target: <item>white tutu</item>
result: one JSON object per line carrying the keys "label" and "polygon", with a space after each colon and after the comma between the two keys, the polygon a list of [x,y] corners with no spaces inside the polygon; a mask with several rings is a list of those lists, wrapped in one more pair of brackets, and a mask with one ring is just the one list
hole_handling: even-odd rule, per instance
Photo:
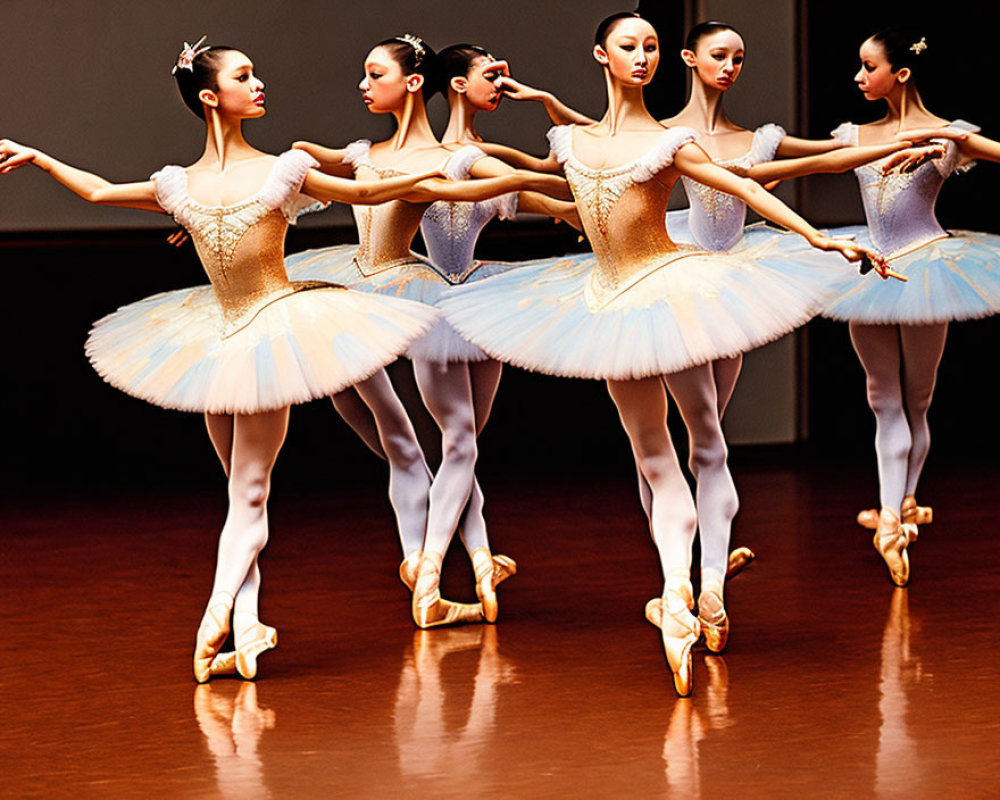
{"label": "white tutu", "polygon": [[762,226],[729,253],[713,253],[687,246],[629,279],[614,296],[595,309],[585,296],[585,287],[597,261],[592,254],[546,259],[522,265],[519,269],[480,282],[451,289],[440,305],[450,323],[463,335],[494,357],[531,370],[562,376],[623,380],[675,372],[716,359],[734,356],[778,338],[808,321],[821,309],[845,275],[857,274],[838,254],[816,252],[797,236],[772,232]]}
{"label": "white tutu", "polygon": [[[889,267],[910,279],[906,283],[892,279],[884,281],[872,271],[859,282],[846,282],[822,313],[832,319],[875,325],[886,324],[920,325],[985,317],[1000,312],[1000,236],[968,231],[952,231],[950,236],[902,250],[888,257]],[[871,246],[868,227],[861,225],[831,230],[833,236],[853,235],[859,243]]]}
{"label": "white tutu", "polygon": [[266,411],[332,394],[369,376],[399,356],[411,342],[431,327],[440,315],[432,308],[316,283],[296,283],[259,301],[235,322],[226,319],[210,285],[162,293],[123,307],[95,323],[85,347],[94,368],[105,380],[126,393],[164,407],[196,412],[245,414]]}
{"label": "white tutu", "polygon": [[[356,260],[357,245],[342,245],[299,252],[285,260],[291,280],[324,281],[341,284],[357,290],[407,299],[436,308],[445,294],[453,285],[424,257],[412,252],[410,259],[390,264],[370,274],[362,273]],[[405,353],[408,357],[440,363],[459,361],[473,362],[489,359],[488,354],[462,337],[447,321],[441,318],[427,333],[412,343]],[[514,262],[477,262],[461,277],[464,283],[473,283],[521,266]]]}

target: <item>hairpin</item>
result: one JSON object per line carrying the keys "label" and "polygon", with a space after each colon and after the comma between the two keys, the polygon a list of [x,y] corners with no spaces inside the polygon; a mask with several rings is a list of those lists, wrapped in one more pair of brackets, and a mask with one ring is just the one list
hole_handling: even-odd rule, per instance
{"label": "hairpin", "polygon": [[913,44],[908,49],[918,55],[928,48],[925,37],[921,37],[920,41]]}
{"label": "hairpin", "polygon": [[203,35],[194,45],[184,42],[184,47],[179,54],[175,66],[171,69],[171,74],[175,74],[178,69],[184,69],[193,72],[193,61],[201,54],[209,50],[209,46],[201,47],[207,37]]}
{"label": "hairpin", "polygon": [[419,37],[409,33],[394,37],[398,40],[408,44],[415,50],[416,66],[419,66],[425,56],[426,52],[423,42]]}

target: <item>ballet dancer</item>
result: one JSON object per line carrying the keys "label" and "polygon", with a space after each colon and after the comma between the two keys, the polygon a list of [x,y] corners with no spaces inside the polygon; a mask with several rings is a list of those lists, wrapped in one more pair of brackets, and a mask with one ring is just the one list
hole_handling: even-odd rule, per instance
{"label": "ballet dancer", "polygon": [[[552,150],[570,182],[594,255],[545,260],[453,291],[442,305],[448,319],[461,333],[495,357],[543,373],[605,379],[651,493],[651,527],[664,575],[662,597],[651,604],[661,617],[662,641],[678,694],[691,693],[691,648],[700,632],[690,580],[691,549],[698,521],[694,502],[679,467],[666,424],[668,386],[689,429],[717,430],[718,404],[711,361],[736,355],[785,334],[811,317],[821,305],[824,285],[837,278],[842,268],[826,255],[804,252],[794,265],[774,258],[778,246],[753,253],[713,253],[675,246],[661,224],[649,225],[649,219],[663,219],[671,187],[681,174],[741,198],[759,213],[804,236],[813,247],[839,252],[850,260],[869,258],[881,272],[879,256],[851,243],[824,236],[754,182],[717,167],[695,143],[698,134],[686,128],[664,129],[646,110],[641,93],[658,66],[659,50],[655,29],[634,12],[610,16],[598,27],[593,55],[604,68],[609,110],[597,124],[558,126],[549,133]],[[701,484],[722,486],[711,512],[732,518],[737,497],[727,476],[725,442],[719,437],[694,453]],[[718,582],[720,576],[704,575],[703,584]],[[721,475],[718,482],[705,481],[708,473]]]}
{"label": "ballet dancer", "polygon": [[875,531],[873,541],[896,585],[905,586],[910,576],[908,546],[917,539],[918,525],[932,521],[932,508],[917,505],[916,492],[931,441],[927,416],[950,321],[983,317],[1000,312],[1000,236],[964,231],[946,232],[935,219],[934,205],[944,179],[971,167],[974,159],[1000,160],[1000,144],[977,133],[979,128],[961,120],[949,121],[926,109],[916,85],[934,38],[892,28],[872,35],[860,47],[861,66],[854,79],[867,100],[886,102],[886,117],[867,125],[841,124],[832,135],[843,144],[879,144],[899,138],[918,138],[930,133],[948,137],[944,157],[907,174],[884,172],[877,163],[856,168],[867,225],[837,231],[838,235],[852,234],[885,252],[891,269],[909,278],[908,283],[874,287],[869,279],[849,287],[825,310],[825,316],[848,322],[852,343],[866,374],[868,402],[876,418],[876,447],[880,508],[860,512],[857,522]]}
{"label": "ballet dancer", "polygon": [[[360,181],[408,173],[445,157],[447,176],[477,178],[463,183],[446,199],[465,202],[439,205],[392,202],[376,208],[355,208],[361,243],[303,252],[289,259],[289,273],[299,278],[332,281],[370,292],[403,297],[433,306],[446,288],[475,274],[471,254],[479,230],[492,215],[513,216],[516,207],[575,218],[571,203],[558,203],[529,189],[569,197],[563,178],[513,169],[473,147],[445,147],[437,140],[427,119],[426,100],[439,89],[439,61],[433,50],[418,37],[408,34],[380,42],[367,55],[359,88],[370,113],[392,115],[398,124],[393,138],[376,144],[361,139],[339,150],[301,141],[294,145],[318,159],[322,169],[338,175],[353,172]],[[517,570],[513,559],[491,555],[481,515],[482,497],[475,485],[476,437],[485,422],[496,388],[500,368],[493,362],[480,363],[486,356],[442,322],[408,349],[421,397],[442,432],[442,462],[432,479],[412,425],[388,378],[382,380],[380,397],[363,408],[350,391],[334,397],[337,410],[390,465],[390,499],[396,511],[404,557],[400,578],[413,592],[411,612],[419,627],[497,619],[496,585]],[[471,495],[474,509],[462,534],[473,563],[479,604],[459,604],[440,598],[440,564]],[[409,247],[423,219],[432,258],[416,256]]]}
{"label": "ballet dancer", "polygon": [[[284,235],[302,207],[317,200],[370,205],[405,196],[420,200],[437,197],[434,183],[420,183],[441,172],[435,168],[378,182],[361,183],[320,174],[316,161],[302,151],[288,151],[276,157],[252,147],[243,136],[243,123],[265,115],[264,87],[247,55],[231,47],[203,46],[203,39],[182,49],[173,71],[182,100],[206,124],[203,155],[190,167],[165,166],[146,181],[116,184],[10,140],[0,141],[0,175],[30,162],[89,202],[168,213],[191,234],[211,285],[160,294],[124,307],[96,323],[85,348],[102,378],[123,391],[163,407],[204,413],[208,431],[229,482],[229,510],[220,536],[214,585],[196,639],[194,675],[202,683],[215,674],[237,671],[246,679],[256,676],[258,655],[276,645],[277,631],[258,622],[259,556],[268,539],[267,504],[272,469],[286,433],[289,405],[332,394],[364,380],[393,360],[435,323],[437,313],[423,305],[351,291],[329,283],[288,281],[283,260]],[[235,631],[235,651],[216,657],[231,628]]]}

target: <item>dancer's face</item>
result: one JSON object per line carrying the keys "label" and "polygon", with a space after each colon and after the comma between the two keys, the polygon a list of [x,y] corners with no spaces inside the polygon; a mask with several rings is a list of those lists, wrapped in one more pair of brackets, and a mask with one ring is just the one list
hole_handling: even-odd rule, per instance
{"label": "dancer's face", "polygon": [[224,52],[221,56],[220,67],[216,76],[218,90],[203,90],[202,97],[206,99],[206,92],[217,101],[216,107],[221,115],[245,119],[261,117],[266,113],[265,106],[264,84],[254,73],[253,63],[243,52],[233,50]]}
{"label": "dancer's face", "polygon": [[401,67],[387,48],[379,46],[373,49],[366,58],[364,65],[365,74],[358,87],[362,94],[362,98],[369,111],[373,113],[387,113],[397,110],[403,106],[408,90],[408,78],[404,75]]}
{"label": "dancer's face", "polygon": [[893,72],[882,45],[869,39],[862,44],[859,53],[861,61],[861,66],[854,79],[867,100],[876,100],[886,97],[901,83],[905,83],[909,76],[909,72],[906,68]]}
{"label": "dancer's face", "polygon": [[[473,61],[465,78],[464,82],[459,82],[460,89],[472,106],[481,111],[492,111],[497,108],[503,96],[499,82],[500,77],[509,76],[510,72],[506,62],[483,56],[479,56]],[[452,88],[457,88],[454,79]]]}
{"label": "dancer's face", "polygon": [[720,91],[725,91],[733,85],[741,73],[745,55],[745,46],[743,40],[735,31],[723,30],[702,37],[698,42],[695,51],[682,50],[682,58],[687,65],[695,70],[697,77],[706,87]]}
{"label": "dancer's face", "polygon": [[649,83],[655,73],[659,60],[659,50],[657,34],[650,23],[640,18],[628,18],[615,23],[607,37],[605,46],[596,45],[594,49],[594,57],[600,63],[607,66],[613,78],[618,82],[632,86],[644,86]]}

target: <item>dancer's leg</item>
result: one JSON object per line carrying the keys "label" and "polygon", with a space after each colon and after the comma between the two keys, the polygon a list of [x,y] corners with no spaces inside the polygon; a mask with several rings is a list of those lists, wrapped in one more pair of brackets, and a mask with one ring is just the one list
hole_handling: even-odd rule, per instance
{"label": "dancer's leg", "polygon": [[446,552],[472,489],[477,452],[476,435],[476,417],[473,400],[469,364],[462,362],[438,363],[414,359],[414,374],[423,400],[442,433],[442,461],[434,477],[430,491],[430,508],[423,550],[441,554]]}
{"label": "dancer's leg", "polygon": [[[501,374],[502,364],[497,361],[490,360],[479,362],[469,362],[469,369],[477,437],[481,433],[489,417],[496,394]],[[459,534],[467,550],[470,554],[481,548],[489,548],[485,519],[483,514],[484,498],[478,479],[474,476],[471,494],[460,522]]]}
{"label": "dancer's leg", "polygon": [[701,569],[701,588],[698,604],[699,616],[709,649],[717,653],[725,649],[730,625],[724,606],[724,584],[727,567],[731,526],[739,505],[736,489],[727,465],[727,448],[721,427],[720,412],[721,405],[717,394],[714,364],[706,364],[666,376],[666,383],[679,408],[689,434],[689,466],[696,481],[696,502],[702,554]]}
{"label": "dancer's leg", "polygon": [[866,373],[868,402],[876,418],[876,450],[880,487],[880,505],[899,516],[901,503],[906,487],[907,468],[912,442],[911,432],[904,409],[901,381],[901,344],[899,327],[894,325],[865,325],[850,323],[850,331],[852,342]]}
{"label": "dancer's leg", "polygon": [[205,413],[205,419],[206,427],[211,441],[227,478],[230,474],[232,452],[234,419],[232,415],[224,414],[211,414]]}
{"label": "dancer's leg", "polygon": [[667,427],[667,394],[659,377],[630,381],[607,381],[609,392],[617,408],[641,472],[652,492],[651,529],[664,576],[674,571],[690,571],[692,545],[697,525],[695,506],[679,465]]}
{"label": "dancer's leg", "polygon": [[390,469],[389,496],[396,519],[404,555],[406,559],[420,551],[426,530],[430,473],[411,422],[385,371],[381,370],[370,378],[356,385],[357,392],[375,418],[380,446],[388,461]]}
{"label": "dancer's leg", "polygon": [[718,405],[718,416],[721,421],[731,399],[742,368],[743,355],[739,353],[736,357],[715,360],[712,365],[715,380]]}
{"label": "dancer's leg", "polygon": [[[455,622],[480,621],[488,600],[489,607],[486,619],[494,621],[497,613],[495,592],[488,580],[489,597],[484,597],[482,605],[464,607],[441,599],[439,587],[441,564],[472,490],[477,452],[476,438],[477,432],[469,365],[464,362],[437,363],[414,359],[414,373],[423,401],[442,433],[442,460],[431,485],[427,529],[413,597],[413,616],[418,625],[425,627]],[[484,572],[484,579],[492,574],[492,563],[488,572]]]}
{"label": "dancer's leg", "polygon": [[739,505],[735,486],[727,464],[728,453],[721,426],[714,368],[712,364],[705,364],[666,376],[667,387],[677,404],[688,431],[689,439],[689,467],[697,482],[696,503],[702,553],[702,583],[722,583],[726,572],[731,524]]}
{"label": "dancer's leg", "polygon": [[930,431],[927,418],[934,391],[938,369],[944,349],[948,328],[947,322],[942,324],[899,327],[903,359],[903,388],[906,414],[911,432],[912,442],[907,465],[905,495],[914,495],[930,446]]}
{"label": "dancer's leg", "polygon": [[691,549],[697,525],[694,503],[678,462],[667,428],[667,394],[660,377],[631,381],[608,381],[608,388],[630,441],[642,475],[652,490],[651,519],[652,536],[658,551],[664,576],[663,596],[654,602],[658,608],[663,647],[674,678],[675,690],[682,696],[689,694],[692,688],[691,649],[699,634],[699,624],[690,612],[693,602],[690,580]]}
{"label": "dancer's leg", "polygon": [[[257,557],[266,544],[268,536],[266,505],[269,492],[271,471],[287,431],[288,407],[274,411],[248,415],[236,415],[231,426],[232,444],[229,459],[229,509],[219,540],[215,579],[212,594],[199,630],[194,660],[195,676],[201,683],[212,674],[212,660],[224,641],[229,629],[229,614],[236,596],[240,596],[240,616],[235,619],[238,649],[265,627],[255,622],[259,581]],[[209,430],[217,449],[223,446],[226,428],[221,418],[211,417]],[[273,629],[265,629],[270,633],[261,639],[262,647],[252,654],[252,675],[248,666],[240,670],[247,678],[256,673],[256,655],[274,644]]]}
{"label": "dancer's leg", "polygon": [[372,411],[362,399],[356,388],[352,386],[332,396],[331,400],[337,412],[371,450],[383,460],[387,460],[386,455],[380,440],[376,419]]}

